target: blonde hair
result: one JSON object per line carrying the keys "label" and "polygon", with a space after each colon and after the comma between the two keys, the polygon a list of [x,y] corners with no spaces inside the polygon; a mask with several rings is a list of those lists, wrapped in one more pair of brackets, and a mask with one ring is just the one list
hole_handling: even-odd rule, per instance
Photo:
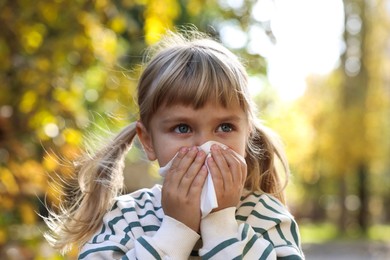
{"label": "blonde hair", "polygon": [[[159,44],[151,48],[148,53],[148,58],[152,57],[141,75],[138,85],[138,100],[140,121],[148,128],[150,120],[160,106],[178,104],[190,105],[196,108],[200,108],[210,101],[217,102],[226,108],[232,102],[237,102],[246,113],[252,130],[246,147],[248,171],[246,186],[248,190],[255,192],[263,192],[272,194],[284,203],[285,199],[283,191],[288,178],[283,185],[275,164],[278,158],[284,168],[284,173],[288,176],[289,172],[287,161],[280,143],[272,131],[260,124],[255,115],[256,111],[247,88],[248,82],[248,77],[245,69],[237,57],[219,43],[196,31],[192,30],[181,34],[168,32]],[[83,245],[100,228],[103,217],[113,204],[115,197],[121,192],[123,184],[123,176],[124,156],[130,148],[136,134],[134,122],[121,131],[115,139],[99,152],[82,160],[77,169],[78,179],[74,184],[72,201],[63,203],[58,214],[52,212],[46,221],[52,232],[45,235],[54,247],[66,252],[72,244]]]}

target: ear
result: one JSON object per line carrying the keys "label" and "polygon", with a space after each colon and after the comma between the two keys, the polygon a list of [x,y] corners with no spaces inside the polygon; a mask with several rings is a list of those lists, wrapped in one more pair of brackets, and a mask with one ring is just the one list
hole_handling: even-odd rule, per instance
{"label": "ear", "polygon": [[155,152],[153,146],[152,138],[150,133],[149,132],[142,123],[143,122],[137,121],[136,125],[136,129],[138,137],[144,149],[149,160],[153,161],[157,159],[156,158]]}

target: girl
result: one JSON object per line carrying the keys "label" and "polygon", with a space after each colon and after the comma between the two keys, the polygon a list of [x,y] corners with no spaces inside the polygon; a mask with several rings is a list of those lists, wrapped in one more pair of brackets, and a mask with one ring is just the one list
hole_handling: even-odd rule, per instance
{"label": "girl", "polygon": [[[138,86],[139,120],[125,128],[107,147],[81,162],[78,171],[78,181],[75,193],[62,205],[60,214],[52,213],[46,220],[52,232],[46,236],[54,246],[64,252],[74,244],[82,247],[78,259],[274,259],[278,258],[303,259],[297,224],[284,205],[285,201],[283,191],[284,187],[275,164],[277,158],[282,164],[287,177],[288,166],[282,149],[272,133],[256,120],[254,105],[250,99],[247,87],[247,75],[242,65],[232,53],[218,43],[197,32],[187,33],[186,36],[170,32],[155,49],[155,54],[142,73]],[[117,197],[122,187],[124,157],[137,134],[149,160],[157,160],[160,166],[169,166],[162,185]],[[208,214],[202,215],[200,209],[202,189],[209,175],[212,180],[218,205]],[[208,141],[214,141],[209,155],[197,148]]]}

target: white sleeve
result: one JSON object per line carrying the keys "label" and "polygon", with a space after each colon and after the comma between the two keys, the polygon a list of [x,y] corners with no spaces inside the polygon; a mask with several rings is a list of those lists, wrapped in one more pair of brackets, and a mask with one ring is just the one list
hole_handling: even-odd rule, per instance
{"label": "white sleeve", "polygon": [[[131,229],[113,228],[112,224],[109,232],[104,233],[105,240],[100,241],[97,238],[98,234],[82,247],[78,259],[165,259],[187,259],[199,237],[197,233],[180,222],[172,218],[165,216],[161,226],[153,236],[144,235],[137,238],[131,236]],[[137,226],[134,221],[130,226]],[[108,222],[106,227],[110,227],[110,222]]]}
{"label": "white sleeve", "polygon": [[135,244],[135,251],[139,255],[145,255],[145,258],[141,258],[137,255],[137,259],[151,259],[152,255],[154,260],[159,258],[164,259],[178,260],[187,259],[200,236],[194,231],[182,223],[166,215],[160,228],[153,237],[140,237]]}
{"label": "white sleeve", "polygon": [[[247,224],[238,225],[238,224],[235,218],[235,208],[231,207],[211,214],[203,219],[201,225],[201,231],[203,242],[203,246],[200,252],[202,259],[232,259],[238,257],[242,259],[243,256],[247,259],[276,259],[276,255],[272,248],[271,244],[267,241],[263,239],[259,239]],[[256,246],[256,254],[254,253],[252,247]]]}
{"label": "white sleeve", "polygon": [[104,216],[100,230],[95,233],[92,237],[80,250],[78,259],[137,259],[141,260],[146,259],[187,259],[196,243],[200,237],[200,235],[182,223],[164,214],[161,206],[160,199],[159,186],[152,189],[140,190],[130,196],[126,195],[119,197],[111,210]]}
{"label": "white sleeve", "polygon": [[[259,228],[257,224],[253,221],[257,216],[256,211],[250,217],[250,224],[255,223],[253,226],[247,223],[238,224],[235,215],[236,208],[231,207],[211,214],[202,220],[201,227],[201,231],[203,242],[203,246],[200,252],[202,259],[260,259],[264,260],[273,259],[277,259],[277,257],[287,256],[291,259],[303,259],[304,257],[298,246],[294,241],[286,243],[285,240],[279,241],[279,237],[290,238],[292,230],[288,218],[280,219],[279,224],[267,227],[266,229]],[[257,223],[261,223],[261,220]]]}

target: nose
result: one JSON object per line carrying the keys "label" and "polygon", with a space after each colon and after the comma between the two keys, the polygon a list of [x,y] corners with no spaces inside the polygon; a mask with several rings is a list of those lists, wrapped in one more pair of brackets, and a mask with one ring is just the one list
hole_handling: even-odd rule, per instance
{"label": "nose", "polygon": [[198,132],[194,137],[194,146],[200,146],[205,143],[209,141],[216,141],[213,139],[215,139],[213,134],[209,132]]}

